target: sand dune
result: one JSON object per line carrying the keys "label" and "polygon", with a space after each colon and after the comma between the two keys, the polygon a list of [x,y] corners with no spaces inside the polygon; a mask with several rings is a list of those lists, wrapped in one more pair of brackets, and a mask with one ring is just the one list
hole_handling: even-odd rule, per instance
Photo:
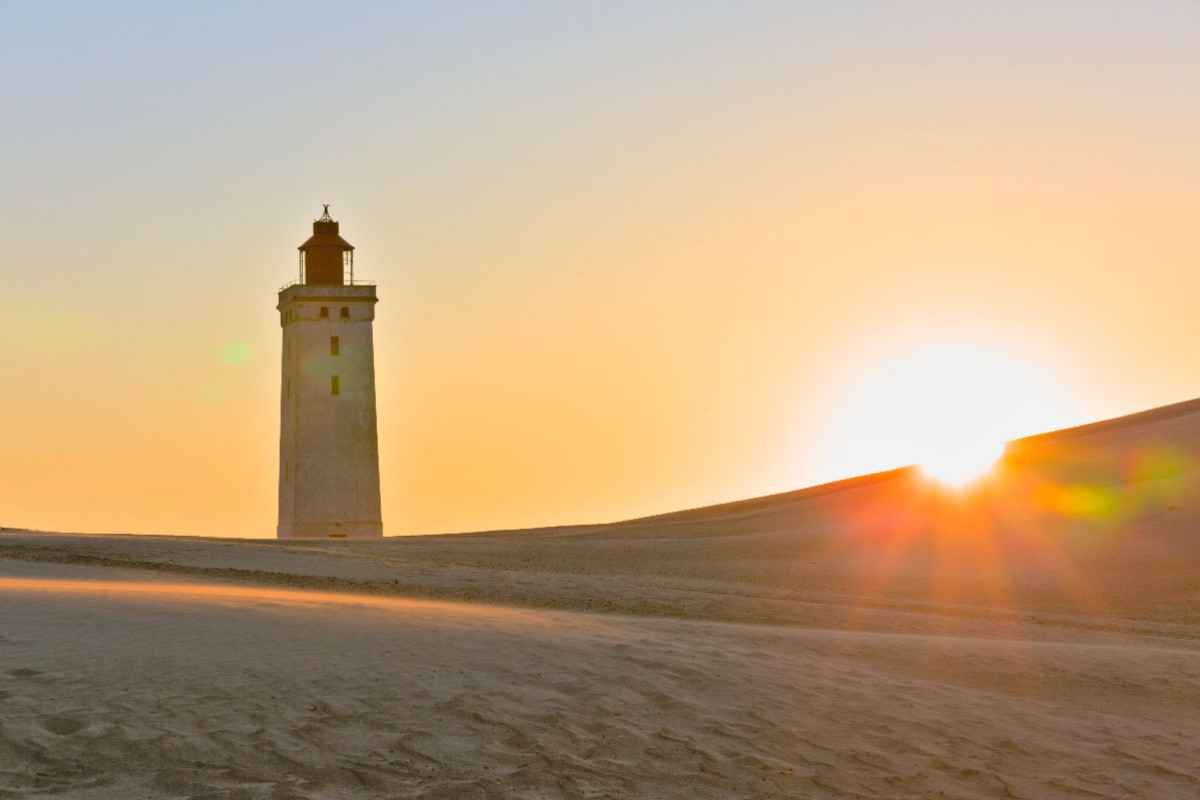
{"label": "sand dune", "polygon": [[274,589],[146,583],[141,589],[117,570],[10,563],[0,587],[4,605],[0,779],[10,796],[137,797],[377,797],[399,792],[418,797],[920,797],[1186,796],[1196,791],[1200,647],[1142,636],[1058,631],[1035,640],[862,633],[571,613]]}
{"label": "sand dune", "polygon": [[374,541],[266,541],[4,532],[0,540],[0,797],[305,798],[412,797],[1200,797],[1200,503],[1200,401],[1130,417],[1015,442],[993,479],[965,496],[946,493],[909,469],[786,494],[614,524]]}

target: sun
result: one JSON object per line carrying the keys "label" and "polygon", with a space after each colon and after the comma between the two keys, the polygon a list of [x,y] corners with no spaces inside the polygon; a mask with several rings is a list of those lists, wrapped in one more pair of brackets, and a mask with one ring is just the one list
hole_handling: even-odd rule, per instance
{"label": "sun", "polygon": [[839,475],[855,475],[916,463],[933,481],[961,488],[985,476],[1002,454],[1007,440],[1064,426],[1068,417],[1050,374],[1039,369],[1035,359],[996,346],[961,339],[952,341],[911,343],[868,360],[858,371],[837,411],[832,428],[833,461]]}
{"label": "sun", "polygon": [[923,473],[938,482],[956,488],[960,488],[972,483],[987,474],[1003,453],[1005,444],[988,441],[967,441],[930,449],[918,465]]}

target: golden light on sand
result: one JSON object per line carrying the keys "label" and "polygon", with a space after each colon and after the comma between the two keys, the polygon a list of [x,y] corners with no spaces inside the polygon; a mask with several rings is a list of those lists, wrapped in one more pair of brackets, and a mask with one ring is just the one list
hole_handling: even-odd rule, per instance
{"label": "golden light on sand", "polygon": [[1000,457],[1008,440],[1061,426],[1064,409],[1048,379],[1031,360],[990,344],[961,341],[947,344],[936,342],[916,343],[881,356],[866,366],[839,414],[835,457],[840,471],[848,475],[876,471],[916,463],[928,477],[949,486],[963,487],[984,476]]}

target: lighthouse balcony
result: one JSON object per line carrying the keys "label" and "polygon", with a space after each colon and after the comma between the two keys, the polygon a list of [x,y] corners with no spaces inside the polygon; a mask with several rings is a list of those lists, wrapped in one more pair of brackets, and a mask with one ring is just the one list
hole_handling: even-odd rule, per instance
{"label": "lighthouse balcony", "polygon": [[312,286],[320,286],[336,288],[342,286],[375,286],[377,282],[370,280],[354,279],[350,278],[344,279],[342,284],[322,284],[306,283],[303,278],[299,278],[289,282],[280,287],[280,292],[288,288],[299,285]]}
{"label": "lighthouse balcony", "polygon": [[283,305],[291,300],[309,298],[338,298],[377,301],[376,288],[374,281],[355,280],[355,282],[340,285],[334,284],[309,284],[298,282],[294,282],[281,287],[279,291],[279,304]]}

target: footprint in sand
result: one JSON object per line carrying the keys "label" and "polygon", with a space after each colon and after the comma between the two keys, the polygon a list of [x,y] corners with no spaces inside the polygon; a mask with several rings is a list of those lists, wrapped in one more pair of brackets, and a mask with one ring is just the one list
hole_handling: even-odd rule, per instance
{"label": "footprint in sand", "polygon": [[51,733],[62,736],[73,734],[87,726],[86,722],[67,716],[53,716],[40,719],[40,724],[43,728]]}

